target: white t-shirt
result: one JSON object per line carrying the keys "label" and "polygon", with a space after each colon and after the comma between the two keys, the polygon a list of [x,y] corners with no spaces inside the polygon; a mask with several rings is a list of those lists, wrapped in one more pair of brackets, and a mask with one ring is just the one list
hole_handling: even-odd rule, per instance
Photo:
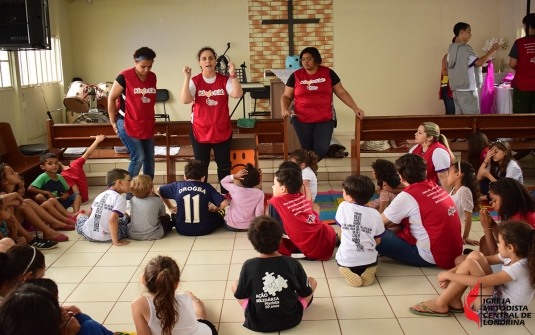
{"label": "white t-shirt", "polygon": [[411,195],[406,192],[400,192],[385,210],[383,213],[390,222],[398,224],[405,218],[409,219],[411,235],[417,240],[416,244],[420,257],[429,263],[436,264],[433,256],[430,250],[430,239],[428,234],[424,227],[421,219],[419,206],[416,200]]}
{"label": "white t-shirt", "polygon": [[[179,311],[178,310],[179,319],[172,331],[172,335],[210,335],[213,333],[206,324],[198,322],[195,314],[193,302],[190,296],[185,293],[175,293],[175,299],[178,303]],[[152,296],[146,297],[148,301],[150,309],[150,318],[148,324],[148,326],[152,335],[161,335],[162,332],[160,320],[157,318]]]}
{"label": "white t-shirt", "polygon": [[121,218],[126,211],[127,202],[125,198],[114,190],[108,189],[96,197],[91,207],[92,212],[89,218],[85,222],[82,228],[84,235],[92,239],[100,241],[110,241],[112,238],[110,232],[110,227],[109,223],[112,211],[118,213]]}
{"label": "white t-shirt", "polygon": [[[505,177],[514,179],[523,184],[523,175],[522,170],[516,161],[512,160],[508,163],[508,165],[506,169],[506,175]],[[490,165],[491,164],[487,165],[487,170],[491,171],[490,170]],[[498,177],[502,177],[499,175],[499,171],[498,173]]]}
{"label": "white t-shirt", "polygon": [[314,201],[316,197],[317,193],[317,185],[318,187],[317,177],[313,171],[310,167],[306,167],[306,168],[302,170],[302,177],[303,181],[305,180],[309,180],[308,186],[311,192],[312,196],[312,201]]}
{"label": "white t-shirt", "polygon": [[383,235],[385,231],[384,225],[380,214],[375,209],[343,201],[338,207],[335,218],[337,223],[341,226],[341,243],[336,254],[336,259],[339,265],[346,267],[352,267],[366,265],[374,263],[377,259],[377,255],[375,238]]}
{"label": "white t-shirt", "polygon": [[529,269],[527,259],[524,258],[511,265],[503,265],[501,270],[506,272],[513,279],[510,282],[500,285],[502,290],[502,298],[506,299],[510,299],[509,305],[528,305],[531,301],[534,295],[535,289],[531,286]]}
{"label": "white t-shirt", "polygon": [[[189,90],[192,96],[195,97],[196,95],[197,89],[192,79],[190,79],[189,84]],[[229,78],[226,84],[226,90],[229,95],[230,95],[233,89],[232,88],[232,81],[229,76]],[[207,78],[203,77],[203,79],[207,84],[211,84],[215,83],[217,76],[212,77],[214,78]]]}
{"label": "white t-shirt", "polygon": [[464,222],[465,212],[473,213],[474,205],[472,194],[469,188],[465,186],[461,186],[453,196],[454,189],[450,192],[450,196],[451,196],[455,204],[461,222]]}
{"label": "white t-shirt", "polygon": [[[451,157],[448,151],[441,148],[436,148],[433,152],[432,159],[433,165],[436,172],[441,172],[449,169],[450,165]],[[414,145],[409,151],[409,153],[413,153],[413,152],[418,145]]]}

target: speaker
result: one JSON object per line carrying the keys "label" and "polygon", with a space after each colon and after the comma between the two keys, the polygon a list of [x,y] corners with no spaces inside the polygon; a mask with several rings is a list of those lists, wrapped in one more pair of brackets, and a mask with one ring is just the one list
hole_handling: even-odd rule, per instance
{"label": "speaker", "polygon": [[7,50],[34,49],[51,49],[51,44],[50,28],[49,19],[48,0],[0,0],[0,49]]}

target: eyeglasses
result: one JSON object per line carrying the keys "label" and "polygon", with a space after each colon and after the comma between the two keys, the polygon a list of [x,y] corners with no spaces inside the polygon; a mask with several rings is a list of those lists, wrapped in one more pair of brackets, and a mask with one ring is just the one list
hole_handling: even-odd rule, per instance
{"label": "eyeglasses", "polygon": [[301,58],[300,61],[303,62],[308,62],[313,60],[315,58],[311,57],[306,57],[308,58]]}

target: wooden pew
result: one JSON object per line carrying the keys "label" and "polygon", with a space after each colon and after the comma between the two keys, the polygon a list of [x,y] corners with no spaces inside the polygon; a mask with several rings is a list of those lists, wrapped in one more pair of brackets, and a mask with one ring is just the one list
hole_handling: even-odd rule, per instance
{"label": "wooden pew", "polygon": [[[418,126],[424,122],[432,122],[437,124],[442,132],[449,140],[457,138],[467,138],[477,130],[483,131],[492,142],[497,138],[512,138],[535,137],[535,117],[530,114],[507,114],[503,115],[415,115],[399,116],[366,117],[362,120],[356,118],[355,127],[355,138],[351,143],[352,174],[360,174],[361,141],[374,140],[402,140],[413,139]],[[468,142],[449,142],[451,151],[461,151],[463,161],[467,159]],[[513,150],[535,149],[535,141],[510,141],[510,145]],[[409,148],[391,149],[383,152],[398,152],[402,154],[408,152]],[[379,152],[377,151],[365,151],[369,152]]]}
{"label": "wooden pew", "polygon": [[8,165],[21,175],[25,176],[25,181],[28,185],[42,172],[39,166],[40,165],[39,160],[40,156],[26,156],[21,153],[19,149],[11,127],[9,123],[0,122],[0,161]]}
{"label": "wooden pew", "polygon": [[[94,141],[95,136],[101,134],[106,135],[106,139],[100,143],[99,147],[125,146],[113,131],[111,125],[105,124],[56,124],[51,120],[47,120],[47,132],[50,151],[56,154],[60,160],[64,160],[63,153],[65,148],[72,147],[89,147]],[[154,157],[166,160],[166,178],[168,183],[176,181],[175,160],[194,157],[189,136],[191,125],[190,121],[174,121],[172,122],[156,122],[155,129],[155,145],[166,147],[167,154]],[[258,134],[258,142],[265,144],[274,144],[269,146],[260,146],[259,154],[282,154],[286,161],[288,154],[287,145],[288,141],[286,129],[286,122],[282,119],[264,119],[257,120],[254,128],[239,128],[240,134]],[[100,149],[93,152],[89,159],[120,158],[128,158],[129,154],[120,154],[111,149]],[[169,155],[169,149],[174,146],[182,147],[177,155]],[[237,128],[237,121],[232,121],[232,127]]]}

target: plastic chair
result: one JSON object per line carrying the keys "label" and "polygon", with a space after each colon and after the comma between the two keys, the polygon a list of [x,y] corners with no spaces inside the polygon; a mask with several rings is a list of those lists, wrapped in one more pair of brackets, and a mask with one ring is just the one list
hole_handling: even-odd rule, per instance
{"label": "plastic chair", "polygon": [[254,116],[268,116],[271,114],[270,111],[256,111],[256,107],[257,99],[268,99],[268,102],[270,102],[270,86],[264,86],[264,90],[262,91],[254,92],[250,92],[250,97],[255,100],[254,101],[254,107],[253,112],[249,112],[249,117]]}
{"label": "plastic chair", "polygon": [[164,118],[166,122],[167,121],[170,121],[170,116],[166,113],[165,102],[169,100],[169,91],[166,89],[157,89],[156,98],[156,102],[163,102],[163,104],[164,114],[155,114],[155,118]]}

